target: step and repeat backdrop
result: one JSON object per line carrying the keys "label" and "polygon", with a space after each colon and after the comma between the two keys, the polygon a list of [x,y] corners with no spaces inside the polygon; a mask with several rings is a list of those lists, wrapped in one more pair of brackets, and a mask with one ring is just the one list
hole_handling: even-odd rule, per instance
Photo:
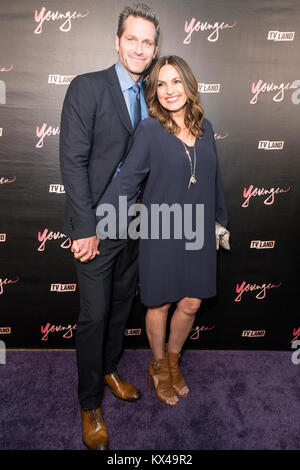
{"label": "step and repeat backdrop", "polygon": [[[297,260],[299,240],[299,187],[300,166],[299,141],[300,119],[300,4],[298,0],[248,0],[147,0],[159,17],[162,34],[159,55],[174,54],[181,56],[191,65],[198,82],[201,104],[213,126],[230,221],[231,251],[218,251],[218,296],[203,302],[185,347],[190,348],[291,349],[300,335],[299,306],[291,302],[297,291]],[[132,2],[105,0],[0,0],[0,143],[1,155],[0,178],[0,339],[9,348],[73,348],[79,309],[79,294],[70,240],[62,231],[65,196],[59,169],[59,148],[60,116],[64,97],[69,84],[76,75],[106,68],[116,62],[117,57],[114,45],[118,16],[123,7]],[[138,288],[124,338],[126,348],[148,348],[144,319],[145,307],[140,304]]]}

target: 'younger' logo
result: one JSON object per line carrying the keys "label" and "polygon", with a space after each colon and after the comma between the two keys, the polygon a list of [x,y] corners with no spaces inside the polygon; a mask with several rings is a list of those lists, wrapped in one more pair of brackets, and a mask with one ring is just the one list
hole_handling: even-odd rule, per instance
{"label": "'younger' logo", "polygon": [[290,89],[299,88],[295,80],[293,83],[285,83],[283,82],[278,85],[277,84],[264,82],[260,79],[257,83],[252,82],[251,91],[253,95],[252,99],[250,100],[250,104],[257,104],[258,100],[258,96],[262,93],[269,92],[275,93],[272,99],[276,102],[281,102],[284,98],[285,91]]}
{"label": "'younger' logo", "polygon": [[251,185],[250,185],[248,189],[244,187],[243,194],[245,200],[241,207],[245,208],[249,206],[249,202],[252,197],[259,196],[267,196],[264,200],[264,204],[267,205],[271,205],[273,204],[275,199],[275,195],[285,193],[291,190],[291,187],[286,188],[288,189],[276,188],[276,189],[273,187],[269,189],[253,187],[255,186]]}
{"label": "'younger' logo", "polygon": [[64,241],[60,244],[61,248],[68,249],[70,248],[72,243],[70,238],[68,237],[64,234],[60,232],[57,232],[49,231],[46,227],[43,232],[38,232],[38,240],[40,243],[39,248],[38,246],[38,251],[44,251],[45,249],[45,245],[47,241],[52,240],[64,239]]}
{"label": "'younger' logo", "polygon": [[89,10],[84,14],[76,12],[77,11],[72,12],[68,11],[64,13],[58,12],[60,11],[53,12],[50,10],[46,11],[46,9],[43,5],[39,13],[36,9],[34,16],[35,22],[39,24],[34,31],[35,34],[41,34],[42,32],[43,25],[45,21],[55,21],[57,20],[62,21],[59,30],[63,32],[70,32],[72,25],[71,21],[74,19],[83,18],[89,15]]}
{"label": "'younger' logo", "polygon": [[42,127],[36,126],[36,135],[39,139],[35,146],[37,148],[43,148],[44,144],[44,138],[47,136],[55,136],[60,134],[60,129],[57,125],[57,127],[52,127],[47,125],[47,123],[43,123]]}
{"label": "'younger' logo", "polygon": [[63,326],[61,325],[55,326],[57,325],[52,325],[48,322],[45,326],[41,325],[41,332],[43,335],[41,339],[43,341],[47,341],[49,333],[56,333],[61,332],[65,333],[62,336],[63,338],[68,339],[73,337],[73,333],[77,326],[76,324],[74,325]]}
{"label": "'younger' logo", "polygon": [[185,44],[190,44],[192,35],[194,31],[209,31],[209,35],[207,36],[207,40],[211,42],[216,42],[219,38],[219,31],[230,28],[236,26],[236,21],[230,25],[223,22],[219,23],[217,21],[211,24],[207,21],[197,21],[196,23],[196,18],[192,18],[190,22],[185,21],[185,25],[184,30],[187,35],[183,42]]}
{"label": "'younger' logo", "polygon": [[236,293],[238,294],[234,300],[236,302],[240,302],[244,293],[251,291],[258,292],[255,297],[260,300],[265,298],[267,290],[280,287],[283,284],[280,282],[277,284],[267,283],[263,283],[262,285],[246,283],[244,280],[240,285],[238,283],[236,286]]}

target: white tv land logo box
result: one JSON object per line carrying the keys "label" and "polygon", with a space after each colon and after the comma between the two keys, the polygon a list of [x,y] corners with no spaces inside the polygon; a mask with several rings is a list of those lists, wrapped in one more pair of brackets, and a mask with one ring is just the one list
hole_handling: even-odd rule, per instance
{"label": "white tv land logo box", "polygon": [[260,249],[264,249],[271,248],[271,249],[275,247],[275,240],[268,241],[254,240],[250,242],[250,248]]}
{"label": "white tv land logo box", "polygon": [[242,337],[261,337],[265,336],[266,332],[266,330],[244,330],[242,333]]}
{"label": "white tv land logo box", "polygon": [[1,235],[0,233],[0,242],[5,242],[6,240],[6,233],[2,233]]}
{"label": "white tv land logo box", "polygon": [[11,327],[0,327],[0,334],[11,334]]}
{"label": "white tv land logo box", "polygon": [[3,128],[0,128],[0,137],[2,137]]}
{"label": "white tv land logo box", "polygon": [[279,150],[283,149],[284,145],[284,141],[270,141],[267,140],[263,141],[259,141],[258,145],[258,149],[267,150]]}
{"label": "white tv land logo box", "polygon": [[50,74],[48,77],[48,84],[63,85],[69,85],[75,76],[76,75],[66,75]]}
{"label": "white tv land logo box", "polygon": [[205,83],[198,83],[198,92],[203,93],[219,93],[220,91],[221,84]]}
{"label": "white tv land logo box", "polygon": [[6,84],[4,80],[0,80],[0,104],[6,104]]}
{"label": "white tv land logo box", "polygon": [[295,32],[286,32],[274,31],[270,31],[269,30],[267,39],[269,40],[278,41],[292,41],[294,40]]}
{"label": "white tv land logo box", "polygon": [[6,345],[4,341],[0,340],[0,364],[1,364],[5,365],[6,363]]}
{"label": "white tv land logo box", "polygon": [[141,329],[125,329],[125,336],[140,335],[141,335]]}
{"label": "white tv land logo box", "polygon": [[49,192],[52,193],[62,194],[65,193],[64,185],[60,184],[50,184],[49,188]]}
{"label": "white tv land logo box", "polygon": [[50,289],[51,292],[74,292],[76,289],[76,283],[74,284],[60,284],[56,283],[58,284],[51,284]]}

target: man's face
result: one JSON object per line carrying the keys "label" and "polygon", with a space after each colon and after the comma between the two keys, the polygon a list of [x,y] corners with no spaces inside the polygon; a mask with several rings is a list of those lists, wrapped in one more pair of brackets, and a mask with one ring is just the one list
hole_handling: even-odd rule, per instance
{"label": "man's face", "polygon": [[118,54],[118,59],[121,66],[125,69],[136,82],[145,70],[151,63],[154,58],[158,48],[155,45],[155,37],[156,31],[153,23],[145,19],[139,17],[129,16],[125,22],[125,29],[121,37],[116,36],[116,41],[115,43]]}

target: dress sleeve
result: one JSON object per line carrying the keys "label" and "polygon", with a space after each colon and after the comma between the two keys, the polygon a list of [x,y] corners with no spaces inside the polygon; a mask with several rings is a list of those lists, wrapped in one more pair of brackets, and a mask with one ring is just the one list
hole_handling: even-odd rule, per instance
{"label": "dress sleeve", "polygon": [[124,162],[117,173],[113,178],[101,198],[97,206],[96,211],[97,227],[96,231],[99,238],[122,238],[121,234],[126,231],[131,218],[128,214],[129,207],[136,203],[137,198],[139,194],[140,186],[150,171],[150,165],[149,132],[142,121],[139,125],[134,135],[133,144]]}
{"label": "dress sleeve", "polygon": [[215,189],[215,220],[224,227],[226,228],[228,224],[228,216],[224,197],[223,190],[222,181],[220,171],[218,158],[215,141],[213,128],[211,127],[214,150],[216,157],[216,166]]}

